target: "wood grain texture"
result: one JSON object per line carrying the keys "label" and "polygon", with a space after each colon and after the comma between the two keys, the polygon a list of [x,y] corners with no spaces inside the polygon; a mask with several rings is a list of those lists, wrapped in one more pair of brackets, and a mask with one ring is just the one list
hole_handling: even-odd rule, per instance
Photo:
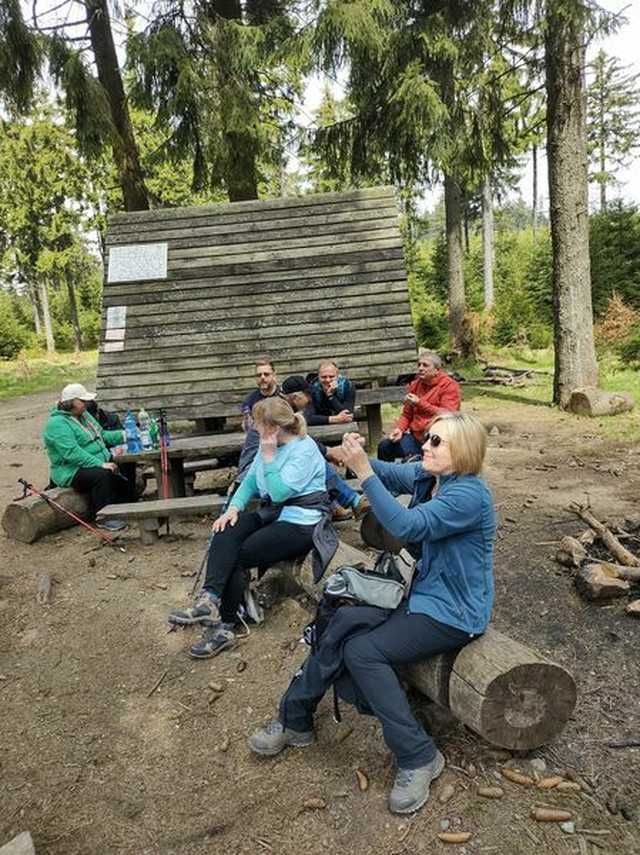
{"label": "wood grain texture", "polygon": [[278,376],[313,371],[321,358],[331,356],[356,383],[386,383],[413,367],[416,352],[394,188],[380,187],[345,192],[187,208],[116,214],[109,219],[107,247],[162,242],[168,243],[168,278],[104,284],[103,328],[108,307],[126,306],[127,316],[123,351],[107,351],[104,331],[101,341],[97,385],[101,402],[110,408],[165,408],[170,417],[221,417],[237,413],[240,402],[253,387],[256,355],[267,352],[277,363]]}

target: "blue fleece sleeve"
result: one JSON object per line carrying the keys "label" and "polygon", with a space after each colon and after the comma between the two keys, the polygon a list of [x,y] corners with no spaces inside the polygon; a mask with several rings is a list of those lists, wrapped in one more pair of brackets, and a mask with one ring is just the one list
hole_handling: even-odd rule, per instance
{"label": "blue fleece sleeve", "polygon": [[278,464],[274,461],[263,464],[264,476],[268,493],[272,501],[276,504],[284,502],[296,493],[296,489],[286,484],[283,480]]}
{"label": "blue fleece sleeve", "polygon": [[422,467],[420,463],[401,463],[399,464],[370,459],[370,463],[375,473],[386,488],[395,495],[407,494],[412,495],[416,478],[420,474]]}
{"label": "blue fleece sleeve", "polygon": [[369,500],[374,514],[383,527],[395,537],[409,542],[434,541],[455,535],[476,527],[481,522],[482,506],[481,495],[476,484],[462,481],[450,486],[444,495],[439,493],[429,501],[410,509],[404,508],[388,491],[380,479],[375,475],[366,479],[362,484],[363,491]]}

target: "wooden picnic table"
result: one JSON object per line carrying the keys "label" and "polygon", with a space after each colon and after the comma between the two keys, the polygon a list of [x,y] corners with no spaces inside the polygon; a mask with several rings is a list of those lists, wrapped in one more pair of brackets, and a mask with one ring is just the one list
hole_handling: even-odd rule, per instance
{"label": "wooden picnic table", "polygon": [[[245,440],[245,432],[226,433],[198,436],[176,437],[167,449],[169,485],[170,497],[184,497],[186,493],[184,465],[185,460],[195,460],[214,457],[219,458],[240,452]],[[344,433],[358,430],[357,422],[325,425],[309,427],[309,434],[324,443],[339,442]],[[160,449],[155,449],[134,453],[124,453],[117,456],[116,461],[121,462],[151,463],[154,467],[158,486],[161,482]]]}
{"label": "wooden picnic table", "polygon": [[368,427],[369,449],[371,453],[375,452],[378,443],[383,436],[381,408],[382,403],[399,403],[403,401],[406,395],[406,389],[403,385],[377,387],[366,389],[358,389],[356,397],[356,408],[361,407],[365,410]]}

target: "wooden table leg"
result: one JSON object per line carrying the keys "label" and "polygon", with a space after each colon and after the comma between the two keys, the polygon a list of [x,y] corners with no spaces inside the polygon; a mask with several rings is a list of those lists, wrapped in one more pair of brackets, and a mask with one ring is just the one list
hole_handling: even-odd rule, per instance
{"label": "wooden table leg", "polygon": [[170,497],[174,498],[179,497],[185,497],[186,493],[185,486],[184,463],[182,458],[174,457],[169,457],[168,461],[169,469],[169,487]]}
{"label": "wooden table leg", "polygon": [[365,406],[368,427],[369,449],[370,453],[375,453],[377,446],[383,435],[381,409],[381,404],[370,404]]}
{"label": "wooden table leg", "polygon": [[159,538],[159,519],[155,518],[145,518],[139,520],[139,524],[140,538],[143,545],[151,545],[157,542]]}

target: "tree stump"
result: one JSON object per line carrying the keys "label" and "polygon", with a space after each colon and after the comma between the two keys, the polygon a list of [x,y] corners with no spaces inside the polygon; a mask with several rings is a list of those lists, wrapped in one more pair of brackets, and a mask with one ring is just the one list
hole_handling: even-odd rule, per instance
{"label": "tree stump", "polygon": [[595,387],[583,387],[572,391],[568,406],[568,410],[578,415],[594,417],[613,415],[629,411],[634,407],[634,401],[630,395],[606,392]]}
{"label": "tree stump", "polygon": [[470,643],[456,655],[441,656],[410,666],[408,676],[409,682],[441,704],[446,704],[457,718],[492,744],[511,750],[530,750],[551,741],[563,728],[573,711],[577,696],[574,678],[563,668],[539,656],[531,650],[490,627],[482,637]]}
{"label": "tree stump", "polygon": [[[77,524],[70,517],[50,505],[43,499],[38,496],[33,495],[20,500],[15,500],[7,506],[2,519],[2,525],[7,536],[20,542],[31,543],[46,535]],[[84,520],[89,520],[91,515],[88,497],[70,488],[55,488],[43,492],[53,500]]]}

